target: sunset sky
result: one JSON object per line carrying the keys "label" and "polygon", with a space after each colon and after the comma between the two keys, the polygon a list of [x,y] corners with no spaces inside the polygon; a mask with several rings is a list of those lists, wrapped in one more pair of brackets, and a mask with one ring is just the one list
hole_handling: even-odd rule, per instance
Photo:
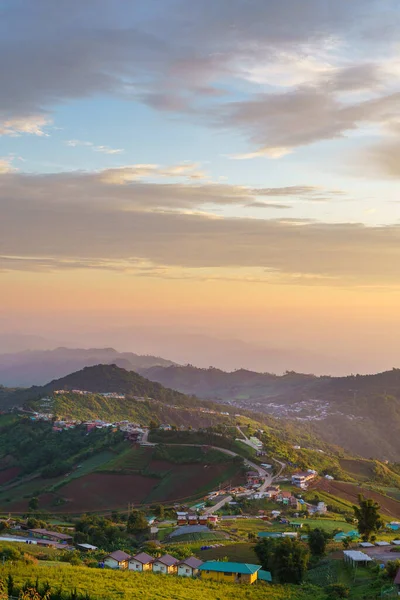
{"label": "sunset sky", "polygon": [[[117,349],[158,352],[155,332],[204,335],[211,339],[241,340],[253,345],[314,354],[315,372],[326,371],[331,357],[333,372],[378,370],[400,365],[400,11],[398,0],[149,0],[140,3],[121,0],[0,0],[0,332],[35,334],[74,345],[113,344]],[[149,331],[150,346],[135,339],[135,327]],[[199,352],[198,364],[208,365],[207,346]],[[229,362],[229,342],[223,367],[238,367],[238,358]],[[243,356],[244,366],[262,369],[259,363]],[[293,358],[287,368],[298,366]]]}

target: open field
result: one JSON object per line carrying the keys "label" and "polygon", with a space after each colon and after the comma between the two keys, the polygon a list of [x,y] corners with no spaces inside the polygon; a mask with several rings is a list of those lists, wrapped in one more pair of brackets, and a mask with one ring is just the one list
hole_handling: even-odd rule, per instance
{"label": "open field", "polygon": [[366,498],[371,498],[380,504],[382,513],[392,518],[399,519],[400,517],[400,502],[376,492],[354,484],[335,481],[329,481],[325,479],[319,479],[312,487],[313,489],[325,491],[329,493],[344,499],[344,500],[353,504],[357,504],[359,494],[363,494]]}
{"label": "open field", "polygon": [[221,560],[225,557],[234,562],[243,562],[253,564],[259,564],[259,561],[254,551],[254,543],[242,542],[244,543],[228,544],[219,547],[197,552],[198,556],[203,560]]}
{"label": "open field", "polygon": [[145,600],[170,600],[174,599],[185,600],[224,600],[231,598],[238,600],[273,600],[323,600],[326,596],[317,590],[313,590],[311,597],[309,589],[296,586],[285,586],[260,584],[251,586],[196,580],[181,577],[148,573],[139,573],[104,570],[82,567],[74,567],[67,565],[61,569],[50,566],[32,566],[22,565],[10,566],[6,564],[0,567],[0,577],[4,578],[11,574],[17,587],[21,587],[27,580],[34,581],[39,577],[39,583],[48,582],[51,588],[56,589],[62,586],[64,591],[71,591],[75,589],[81,593],[89,593],[91,597],[101,600],[131,600],[136,597]]}
{"label": "open field", "polygon": [[360,481],[368,481],[373,479],[374,475],[374,462],[366,460],[348,459],[339,459],[339,463],[342,469],[352,477]]}

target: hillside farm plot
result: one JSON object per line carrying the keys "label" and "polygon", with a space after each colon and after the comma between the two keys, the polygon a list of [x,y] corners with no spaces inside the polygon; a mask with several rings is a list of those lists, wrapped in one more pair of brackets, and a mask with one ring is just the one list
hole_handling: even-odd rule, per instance
{"label": "hillside farm plot", "polygon": [[369,490],[360,486],[353,484],[335,481],[329,481],[325,479],[319,479],[312,488],[324,491],[354,504],[358,504],[358,497],[361,493],[367,498],[371,498],[377,502],[378,502],[381,507],[381,512],[389,517],[399,519],[400,517],[400,503],[392,498],[387,497],[377,492]]}
{"label": "hillside farm plot", "polygon": [[60,507],[60,512],[71,512],[75,513],[107,510],[113,508],[124,508],[130,503],[138,504],[143,503],[147,496],[156,485],[158,481],[156,478],[146,477],[134,474],[130,475],[103,473],[91,473],[78,479],[74,479],[58,490],[59,494],[67,500],[67,504]]}
{"label": "hillside farm plot", "polygon": [[339,459],[339,463],[341,468],[349,475],[355,479],[359,481],[368,481],[373,479],[374,475],[374,464],[372,461],[352,459]]}
{"label": "hillside farm plot", "polygon": [[21,469],[18,467],[11,467],[0,471],[0,485],[3,485],[15,479],[20,473]]}

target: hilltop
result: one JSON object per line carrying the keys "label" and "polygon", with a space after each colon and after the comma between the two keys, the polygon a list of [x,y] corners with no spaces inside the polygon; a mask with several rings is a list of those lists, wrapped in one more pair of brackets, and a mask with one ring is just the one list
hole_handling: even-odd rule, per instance
{"label": "hilltop", "polygon": [[400,440],[396,433],[400,427],[400,370],[396,369],[373,375],[353,375],[345,377],[318,376],[288,372],[281,376],[268,373],[259,373],[243,370],[227,372],[216,369],[200,369],[190,366],[153,367],[145,372],[148,377],[186,393],[193,393],[200,397],[226,402],[241,409],[249,409],[302,423],[310,424],[314,432],[328,442],[345,448],[350,452],[367,457],[373,456],[398,462],[400,455]]}

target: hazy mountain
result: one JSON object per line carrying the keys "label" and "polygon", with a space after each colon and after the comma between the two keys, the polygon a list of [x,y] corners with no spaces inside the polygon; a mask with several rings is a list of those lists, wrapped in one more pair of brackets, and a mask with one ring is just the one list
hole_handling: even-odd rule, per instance
{"label": "hazy mountain", "polygon": [[372,456],[397,462],[400,461],[400,439],[398,435],[400,428],[400,370],[396,369],[373,375],[360,375],[344,377],[319,377],[290,372],[282,376],[263,374],[241,370],[229,373],[214,369],[198,369],[191,366],[174,366],[167,368],[152,368],[146,372],[146,376],[188,394],[192,393],[204,398],[221,400],[240,407],[311,425],[316,433],[328,442],[345,448],[352,452],[368,457]]}
{"label": "hazy mountain", "polygon": [[34,350],[0,355],[0,384],[7,386],[14,386],[27,387],[33,385],[41,385],[53,379],[59,378],[85,367],[100,364],[115,364],[126,369],[136,371],[154,366],[169,366],[175,364],[171,361],[153,356],[142,356],[132,353],[120,353],[111,348],[74,349],[61,347],[53,350]]}

